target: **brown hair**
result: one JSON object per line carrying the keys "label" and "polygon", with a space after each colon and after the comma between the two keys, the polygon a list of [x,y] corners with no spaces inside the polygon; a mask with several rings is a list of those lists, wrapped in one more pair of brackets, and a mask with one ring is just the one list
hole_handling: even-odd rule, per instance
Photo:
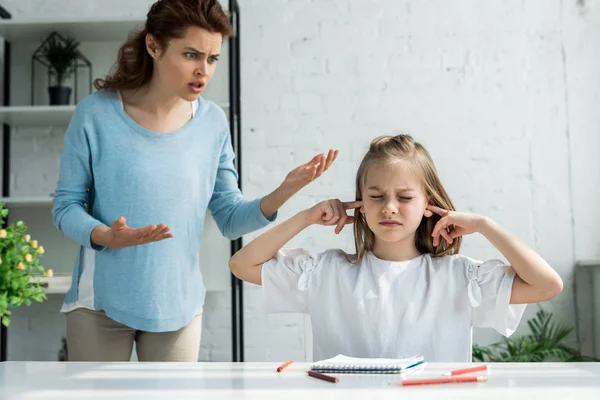
{"label": "brown hair", "polygon": [[[431,204],[447,210],[455,210],[454,206],[440,180],[434,163],[428,151],[420,144],[414,141],[410,135],[381,136],[372,141],[369,148],[360,165],[356,177],[356,200],[362,200],[362,193],[370,166],[403,161],[409,162],[421,176],[421,183],[424,193],[428,197]],[[415,244],[418,251],[422,254],[428,253],[435,257],[458,253],[460,249],[462,238],[458,237],[453,240],[452,244],[448,244],[441,236],[439,246],[434,248],[432,234],[434,226],[440,219],[440,215],[434,214],[431,218],[423,217],[415,235]],[[373,250],[375,235],[370,229],[362,213],[357,209],[355,213],[354,233],[356,257],[359,261],[365,253]]]}
{"label": "brown hair", "polygon": [[233,33],[229,16],[223,9],[218,0],[158,0],[151,7],[148,13],[144,28],[140,30],[133,30],[128,39],[119,50],[117,60],[110,74],[103,79],[96,79],[93,86],[97,89],[136,89],[142,87],[150,81],[153,71],[153,59],[147,51],[145,39],[147,34],[151,34],[163,50],[167,47],[170,39],[183,37],[188,27],[192,26],[201,28],[213,33],[221,33],[224,39]]}

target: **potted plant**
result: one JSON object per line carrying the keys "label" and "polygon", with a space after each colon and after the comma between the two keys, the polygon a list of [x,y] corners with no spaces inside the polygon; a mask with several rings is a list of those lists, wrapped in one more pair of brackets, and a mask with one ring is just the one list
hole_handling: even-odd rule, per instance
{"label": "potted plant", "polygon": [[594,357],[582,355],[578,350],[570,347],[563,342],[574,329],[569,326],[563,325],[552,321],[553,315],[540,307],[535,317],[527,321],[531,333],[523,336],[505,338],[500,342],[491,345],[487,347],[477,345],[473,346],[472,358],[474,362],[541,362],[558,361],[567,362],[600,361]]}
{"label": "potted plant", "polygon": [[[39,260],[39,256],[44,255],[44,248],[41,246],[26,233],[27,226],[20,220],[17,224],[12,224],[4,229],[0,229],[0,318],[3,325],[8,327],[10,323],[11,310],[24,304],[28,306],[32,304],[32,300],[40,302],[46,299],[46,293],[39,280],[39,276],[52,276],[52,270],[45,271]],[[0,222],[3,226],[8,214],[8,210],[0,202]]]}
{"label": "potted plant", "polygon": [[75,71],[77,62],[80,55],[78,50],[79,42],[72,38],[64,38],[53,32],[44,42],[41,49],[41,55],[45,58],[49,65],[50,77],[54,79],[53,84],[51,81],[48,89],[50,100],[50,105],[66,105],[70,104],[71,88],[63,85],[65,81]]}

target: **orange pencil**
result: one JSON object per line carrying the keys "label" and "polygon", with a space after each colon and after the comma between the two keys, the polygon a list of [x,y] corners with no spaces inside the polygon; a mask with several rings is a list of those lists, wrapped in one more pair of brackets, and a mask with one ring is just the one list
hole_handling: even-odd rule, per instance
{"label": "orange pencil", "polygon": [[310,376],[319,379],[334,383],[337,383],[339,380],[339,378],[323,374],[315,371],[309,370],[308,369],[307,374]]}
{"label": "orange pencil", "polygon": [[447,377],[453,376],[470,373],[474,372],[487,371],[489,366],[485,365],[481,365],[483,366],[478,366],[462,369],[451,371],[444,374],[444,376],[449,376]]}
{"label": "orange pencil", "polygon": [[294,361],[290,360],[286,362],[279,367],[277,368],[277,372],[281,372],[282,371]]}
{"label": "orange pencil", "polygon": [[417,380],[407,380],[397,383],[398,385],[405,386],[421,385],[432,384],[457,383],[474,382],[484,382],[488,380],[487,376],[472,376],[468,377],[460,377],[440,378]]}

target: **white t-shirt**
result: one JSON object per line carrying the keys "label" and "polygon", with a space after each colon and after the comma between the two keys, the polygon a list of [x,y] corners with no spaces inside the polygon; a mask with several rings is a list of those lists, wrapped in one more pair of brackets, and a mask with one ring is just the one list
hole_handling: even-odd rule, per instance
{"label": "white t-shirt", "polygon": [[508,337],[516,330],[526,305],[509,305],[515,271],[498,260],[482,262],[460,255],[433,258],[427,254],[402,262],[383,261],[369,252],[357,263],[350,263],[340,250],[330,250],[317,254],[301,249],[281,249],[275,258],[265,263],[262,269],[262,288],[264,307],[267,313],[306,313],[310,315],[313,335],[313,358],[320,361],[341,354],[356,357],[379,358],[399,358],[420,355],[430,362],[471,362],[472,327],[490,327]]}

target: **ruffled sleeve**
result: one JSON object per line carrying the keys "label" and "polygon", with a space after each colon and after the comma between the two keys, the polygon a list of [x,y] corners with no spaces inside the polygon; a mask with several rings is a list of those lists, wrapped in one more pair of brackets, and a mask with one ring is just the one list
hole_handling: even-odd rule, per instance
{"label": "ruffled sleeve", "polygon": [[268,313],[308,313],[308,291],[311,281],[319,263],[320,255],[312,253],[304,249],[281,249],[274,258],[263,264],[262,271],[262,293],[264,310]]}
{"label": "ruffled sleeve", "polygon": [[507,337],[515,332],[519,324],[525,309],[526,304],[510,304],[510,300],[513,282],[516,274],[512,268],[499,260],[490,260],[482,263],[474,260],[469,260],[468,271],[468,294],[470,303],[473,309],[473,327],[491,327],[501,334]]}

